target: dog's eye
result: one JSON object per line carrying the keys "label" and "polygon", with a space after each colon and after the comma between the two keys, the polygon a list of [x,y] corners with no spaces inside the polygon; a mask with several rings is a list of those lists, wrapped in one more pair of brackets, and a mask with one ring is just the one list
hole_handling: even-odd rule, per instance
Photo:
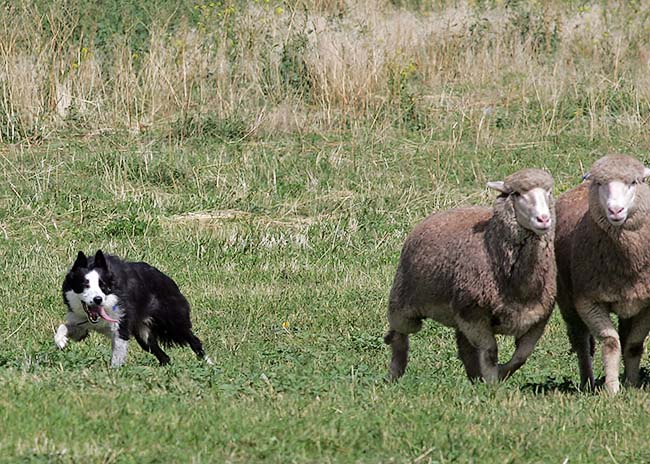
{"label": "dog's eye", "polygon": [[90,285],[88,280],[86,279],[84,282],[84,288],[89,288]]}

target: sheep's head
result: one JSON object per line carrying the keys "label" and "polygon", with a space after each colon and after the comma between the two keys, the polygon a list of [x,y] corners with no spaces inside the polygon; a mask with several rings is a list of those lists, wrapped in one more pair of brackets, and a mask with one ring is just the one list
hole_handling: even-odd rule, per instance
{"label": "sheep's head", "polygon": [[639,188],[645,179],[650,176],[650,169],[645,167],[640,161],[632,157],[624,155],[610,155],[602,158],[595,162],[588,173],[583,177],[591,182],[590,193],[590,208],[595,219],[605,218],[609,224],[617,228],[623,226],[629,217],[633,216],[639,206],[638,195]]}
{"label": "sheep's head", "polygon": [[524,169],[510,175],[502,181],[488,182],[487,186],[500,192],[502,198],[506,201],[511,201],[516,219],[520,226],[539,235],[545,234],[553,229],[555,220],[554,207],[554,202],[552,194],[553,182],[552,176],[548,172],[538,169]]}

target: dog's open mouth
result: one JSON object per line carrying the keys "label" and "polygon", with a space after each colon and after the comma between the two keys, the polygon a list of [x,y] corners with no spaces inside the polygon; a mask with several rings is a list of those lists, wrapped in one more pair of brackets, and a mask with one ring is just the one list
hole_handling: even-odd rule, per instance
{"label": "dog's open mouth", "polygon": [[112,323],[116,323],[120,321],[110,317],[102,306],[92,305],[88,305],[82,302],[83,308],[87,315],[88,320],[93,324],[99,323],[100,318]]}

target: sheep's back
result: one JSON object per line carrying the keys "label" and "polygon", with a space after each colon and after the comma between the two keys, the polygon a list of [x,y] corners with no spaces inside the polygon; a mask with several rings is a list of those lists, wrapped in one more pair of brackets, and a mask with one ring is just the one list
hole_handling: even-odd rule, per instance
{"label": "sheep's back", "polygon": [[495,286],[494,279],[484,271],[490,267],[489,260],[483,243],[485,230],[493,214],[492,207],[469,207],[449,210],[432,214],[415,227],[406,240],[403,248],[397,275],[396,283],[399,288],[394,288],[400,295],[403,304],[406,299],[411,307],[451,304],[463,294],[463,288],[471,288],[474,299],[490,300],[488,296],[481,297],[481,293],[493,293]]}

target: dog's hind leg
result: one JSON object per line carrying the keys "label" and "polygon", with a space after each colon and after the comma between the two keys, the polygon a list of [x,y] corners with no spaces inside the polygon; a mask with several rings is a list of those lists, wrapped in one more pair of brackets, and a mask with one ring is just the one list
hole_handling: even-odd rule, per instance
{"label": "dog's hind leg", "polygon": [[190,330],[186,338],[186,339],[191,348],[199,359],[203,359],[207,364],[212,365],[214,364],[210,357],[206,355],[203,348],[202,343],[199,338],[194,335]]}
{"label": "dog's hind leg", "polygon": [[165,366],[165,365],[169,364],[170,360],[169,356],[164,352],[160,346],[155,338],[150,340],[149,344],[151,348],[151,352],[158,360],[161,366]]}
{"label": "dog's hind leg", "polygon": [[162,367],[163,366],[169,364],[170,358],[162,349],[154,337],[150,336],[146,342],[138,335],[135,335],[136,340],[143,350],[152,354],[156,357]]}

